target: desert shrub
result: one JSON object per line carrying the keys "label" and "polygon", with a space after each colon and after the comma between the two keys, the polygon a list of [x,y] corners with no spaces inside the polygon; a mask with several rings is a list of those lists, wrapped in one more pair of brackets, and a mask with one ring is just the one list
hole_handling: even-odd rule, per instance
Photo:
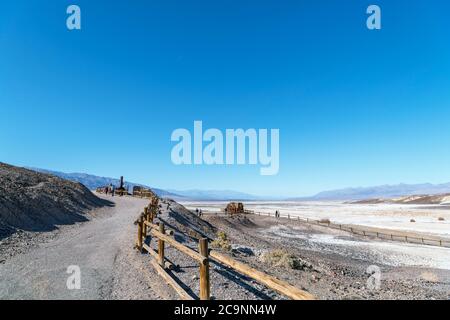
{"label": "desert shrub", "polygon": [[331,223],[330,219],[326,218],[322,218],[324,219],[320,219],[319,222],[319,223],[324,224],[329,224]]}
{"label": "desert shrub", "polygon": [[410,219],[411,224],[412,223],[413,223],[417,222],[413,219]]}
{"label": "desert shrub", "polygon": [[219,231],[217,234],[217,238],[211,242],[211,247],[220,249],[224,250],[229,251],[231,250],[231,246],[230,242],[226,233],[222,231]]}
{"label": "desert shrub", "polygon": [[273,267],[282,267],[288,269],[303,270],[308,268],[312,268],[312,266],[284,249],[277,249],[275,250],[269,251],[261,255],[261,261],[266,263]]}
{"label": "desert shrub", "polygon": [[446,220],[442,217],[440,217],[439,216],[438,221],[444,221]]}

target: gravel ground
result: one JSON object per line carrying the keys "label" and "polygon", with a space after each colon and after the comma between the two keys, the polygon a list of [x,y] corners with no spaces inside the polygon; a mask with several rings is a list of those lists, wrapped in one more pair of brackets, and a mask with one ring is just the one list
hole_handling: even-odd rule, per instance
{"label": "gravel ground", "polygon": [[[197,249],[195,238],[199,234],[212,238],[216,231],[226,231],[234,248],[229,253],[235,258],[286,281],[323,299],[450,299],[450,271],[423,267],[394,266],[384,263],[377,254],[355,246],[345,246],[334,243],[311,241],[316,237],[331,234],[338,239],[349,241],[373,241],[326,228],[256,216],[228,217],[204,215],[204,222],[175,202],[162,200],[160,220],[175,230],[175,237],[186,245]],[[127,197],[101,197],[114,202],[114,206],[93,210],[86,215],[89,221],[67,226],[61,226],[54,232],[18,233],[2,241],[0,249],[15,248],[12,255],[4,254],[0,266],[0,299],[178,299],[176,294],[153,269],[150,263],[151,256],[133,249],[137,229],[133,223],[149,200]],[[222,265],[211,262],[211,294],[213,299],[285,299],[249,278],[236,273]],[[177,267],[171,272],[193,297],[197,297],[199,290],[198,267],[197,263],[168,245],[165,256]],[[303,267],[297,270],[281,266],[275,267],[260,259],[263,253],[285,247],[301,261]],[[374,263],[383,271],[380,290],[368,290],[366,268]],[[71,265],[78,265],[81,271],[81,290],[68,290],[66,284],[68,276],[67,269]],[[185,235],[187,225],[196,231],[190,235]],[[147,242],[156,249],[156,241],[148,237]]]}
{"label": "gravel ground", "polygon": [[[320,299],[450,299],[450,270],[422,267],[387,264],[383,262],[384,256],[380,256],[379,252],[368,250],[363,246],[350,246],[337,243],[325,243],[313,241],[317,236],[327,236],[331,235],[339,239],[350,241],[373,242],[382,243],[382,241],[355,236],[348,233],[317,226],[282,219],[277,221],[273,218],[250,215],[242,217],[225,217],[210,215],[204,218],[220,230],[226,232],[232,244],[236,247],[246,248],[245,254],[234,253],[235,258],[263,270],[313,294]],[[300,270],[295,270],[283,267],[273,267],[261,261],[261,252],[267,252],[282,248],[286,248],[301,261],[311,267]],[[367,281],[370,276],[366,271],[371,264],[379,267],[381,271],[380,289],[369,290]],[[286,236],[286,229],[297,235],[303,235],[303,237]],[[273,232],[274,226],[284,229],[284,233]]]}
{"label": "gravel ground", "polygon": [[[11,255],[5,254],[0,266],[0,299],[178,299],[177,294],[155,271],[151,265],[149,255],[140,253],[133,248],[136,235],[136,227],[133,223],[149,200],[127,197],[109,197],[99,196],[114,202],[115,206],[93,210],[87,216],[90,221],[68,226],[60,226],[57,230],[49,232],[21,232],[3,240],[2,249]],[[211,291],[213,299],[281,299],[282,297],[244,276],[238,274],[220,264],[211,263]],[[199,234],[206,236],[214,235],[215,228],[173,201],[163,200],[160,219],[176,231],[176,239],[197,250],[195,238]],[[197,263],[168,245],[166,255],[177,267],[172,273],[194,298],[198,297],[199,289],[199,267]],[[68,277],[67,268],[72,265],[79,265],[81,273],[81,290],[68,290],[66,283]],[[186,225],[196,230],[191,236],[186,236]],[[146,240],[156,248],[156,241],[149,238]],[[5,248],[14,248],[9,251]]]}
{"label": "gravel ground", "polygon": [[[96,209],[89,214],[90,221],[62,227],[59,231],[42,234],[30,238],[29,242],[34,242],[33,246],[7,259],[0,264],[0,299],[172,299],[176,297],[172,290],[162,283],[158,275],[150,271],[150,267],[139,256],[132,246],[136,235],[133,220],[149,201],[126,197],[105,198],[114,201],[115,206]],[[69,276],[66,269],[72,265],[80,266],[81,276],[81,290],[68,290],[66,283]]]}

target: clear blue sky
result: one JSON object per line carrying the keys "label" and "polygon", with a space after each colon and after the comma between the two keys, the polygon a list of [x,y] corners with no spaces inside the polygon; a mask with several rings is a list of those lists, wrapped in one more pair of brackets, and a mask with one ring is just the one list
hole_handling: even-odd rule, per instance
{"label": "clear blue sky", "polygon": [[[1,3],[0,16],[0,161],[22,166],[32,166],[68,172],[85,172],[105,176],[125,176],[128,180],[145,183],[156,187],[178,189],[231,189],[265,195],[307,195],[327,189],[384,184],[450,181],[450,29],[448,23],[450,2],[433,0],[359,1],[328,0],[292,1],[122,1],[57,1],[15,0]],[[170,135],[175,128],[191,128],[194,120],[202,120],[205,127],[225,128],[280,128],[280,173],[275,176],[259,176],[259,166],[232,167],[178,166],[172,165]],[[366,7],[376,3],[382,7],[382,31],[369,31],[366,27]],[[78,4],[82,11],[82,31],[66,30],[66,9],[69,4]]]}

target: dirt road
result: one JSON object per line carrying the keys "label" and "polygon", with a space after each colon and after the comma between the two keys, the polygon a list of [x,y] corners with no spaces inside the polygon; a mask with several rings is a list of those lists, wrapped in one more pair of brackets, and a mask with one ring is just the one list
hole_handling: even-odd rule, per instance
{"label": "dirt road", "polygon": [[[62,227],[55,239],[42,244],[23,254],[17,255],[0,264],[0,299],[151,299],[170,299],[175,297],[174,293],[165,284],[157,285],[162,282],[155,273],[147,272],[150,268],[141,260],[136,258],[136,253],[132,247],[136,229],[133,222],[148,201],[129,197],[106,198],[115,203],[115,207],[107,207],[93,211],[91,221],[75,225]],[[78,266],[81,274],[81,288],[69,290],[67,286],[67,280],[72,275],[67,272],[69,266]],[[145,277],[137,277],[140,271],[145,271]]]}

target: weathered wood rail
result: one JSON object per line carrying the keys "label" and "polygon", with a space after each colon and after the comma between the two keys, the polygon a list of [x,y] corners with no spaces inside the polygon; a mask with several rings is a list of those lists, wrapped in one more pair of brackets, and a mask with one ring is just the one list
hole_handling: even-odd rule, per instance
{"label": "weathered wood rail", "polygon": [[[393,231],[390,233],[383,230],[376,230],[376,228],[363,228],[362,226],[343,224],[334,223],[330,221],[312,219],[295,216],[288,214],[281,214],[277,217],[275,213],[267,212],[260,212],[252,210],[244,210],[244,214],[252,214],[262,216],[272,217],[276,219],[286,219],[320,226],[348,232],[356,235],[400,242],[404,242],[414,244],[420,244],[433,246],[448,247],[450,248],[450,239],[446,238],[442,238],[437,236],[433,237],[420,236],[405,232],[400,232],[396,233]],[[229,216],[225,211],[214,211],[202,209],[202,212],[219,216]]]}
{"label": "weathered wood rail", "polygon": [[[181,299],[186,300],[194,299],[172,276],[169,272],[173,266],[167,259],[165,255],[165,248],[167,244],[186,255],[198,263],[199,267],[199,277],[200,287],[199,298],[202,300],[209,300],[211,296],[210,269],[210,261],[223,264],[239,273],[251,278],[271,289],[289,298],[297,300],[315,300],[314,296],[307,292],[299,289],[277,278],[249,266],[217,251],[208,249],[208,239],[204,238],[198,240],[198,252],[175,240],[172,236],[173,232],[165,230],[165,225],[161,220],[157,225],[154,221],[158,214],[158,199],[154,197],[150,205],[145,208],[140,218],[136,221],[137,227],[137,233],[136,248],[143,253],[149,253],[152,265],[161,277],[177,292]],[[158,247],[157,251],[152,248],[146,241],[149,234],[151,236],[149,240],[156,239]]]}
{"label": "weathered wood rail", "polygon": [[[433,246],[450,247],[450,239],[447,238],[433,237],[434,238],[407,234],[401,232],[397,233],[394,232],[390,233],[385,231],[377,230],[374,228],[364,228],[360,226],[333,223],[327,219],[319,220],[307,218],[303,218],[298,216],[293,216],[289,214],[280,214],[277,218],[281,218],[326,227],[333,229],[345,231],[354,234],[367,237],[372,237],[380,239],[410,243],[415,244],[421,244]],[[267,216],[276,218],[275,213],[265,212],[249,211],[253,214],[261,216]]]}

